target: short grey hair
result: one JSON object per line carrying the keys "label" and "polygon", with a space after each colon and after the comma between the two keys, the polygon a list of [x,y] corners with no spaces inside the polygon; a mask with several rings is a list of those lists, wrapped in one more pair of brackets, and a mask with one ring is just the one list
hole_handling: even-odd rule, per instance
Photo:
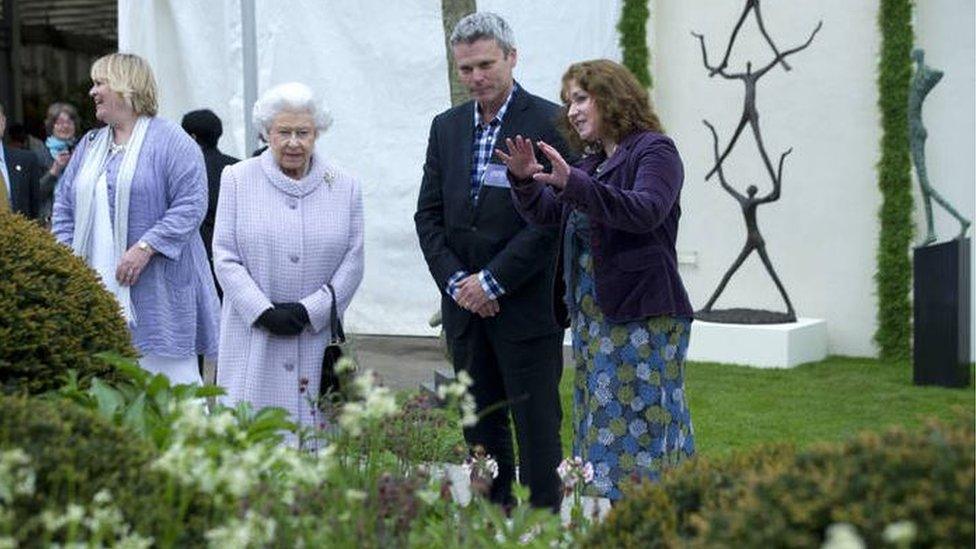
{"label": "short grey hair", "polygon": [[482,39],[494,39],[507,57],[515,48],[514,36],[512,30],[503,18],[493,12],[476,12],[464,17],[455,25],[449,40],[452,47],[460,43],[471,44]]}
{"label": "short grey hair", "polygon": [[254,126],[266,141],[272,124],[275,117],[284,112],[299,113],[309,113],[314,120],[315,126],[320,133],[325,131],[331,126],[332,120],[330,113],[321,105],[311,88],[304,84],[297,82],[289,82],[272,87],[268,90],[255,102],[252,113],[252,121]]}

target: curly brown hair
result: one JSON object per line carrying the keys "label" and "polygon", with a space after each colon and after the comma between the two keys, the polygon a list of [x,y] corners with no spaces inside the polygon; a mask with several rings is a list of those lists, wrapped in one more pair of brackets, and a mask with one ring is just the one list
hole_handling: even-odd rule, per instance
{"label": "curly brown hair", "polygon": [[562,77],[561,99],[563,103],[562,115],[559,125],[561,130],[572,146],[579,150],[596,144],[584,142],[568,121],[569,88],[570,82],[576,82],[579,87],[592,97],[600,114],[602,132],[604,137],[616,142],[636,132],[643,131],[665,133],[658,117],[652,108],[648,92],[628,69],[618,63],[605,59],[598,59],[576,63],[570,66]]}

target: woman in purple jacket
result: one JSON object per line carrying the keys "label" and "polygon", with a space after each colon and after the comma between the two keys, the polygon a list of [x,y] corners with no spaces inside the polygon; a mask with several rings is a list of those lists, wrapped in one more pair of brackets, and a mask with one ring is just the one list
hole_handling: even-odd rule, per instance
{"label": "woman in purple jacket", "polygon": [[495,151],[508,167],[512,193],[522,215],[533,224],[562,226],[561,264],[572,330],[576,377],[574,396],[574,454],[593,463],[595,475],[590,494],[617,500],[621,497],[620,486],[636,477],[658,479],[661,470],[694,453],[693,429],[684,391],[684,360],[689,339],[692,309],[678,272],[675,247],[680,212],[679,199],[683,176],[682,162],[672,141],[665,136],[645,90],[627,69],[607,59],[573,64],[562,78],[562,99],[566,108],[567,138],[587,153],[572,167],[546,142],[536,144],[553,165],[551,173],[544,173],[530,141],[519,136],[506,140],[508,152]]}
{"label": "woman in purple jacket", "polygon": [[199,229],[207,208],[206,174],[201,149],[178,125],[157,117],[157,88],[149,64],[137,55],[117,53],[99,58],[91,68],[92,87],[89,93],[94,103],[96,118],[107,126],[88,133],[80,142],[64,172],[55,197],[52,229],[58,241],[68,245],[99,274],[104,285],[117,299],[131,331],[133,344],[142,356],[139,364],[149,372],[166,374],[174,383],[201,383],[196,355],[216,356],[218,300]]}

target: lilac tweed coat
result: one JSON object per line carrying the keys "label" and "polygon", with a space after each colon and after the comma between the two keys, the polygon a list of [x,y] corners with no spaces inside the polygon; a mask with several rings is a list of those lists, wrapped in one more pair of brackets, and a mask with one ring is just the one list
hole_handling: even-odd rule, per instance
{"label": "lilac tweed coat", "polygon": [[[256,409],[271,406],[287,409],[295,422],[313,425],[312,409],[305,396],[318,394],[323,353],[330,335],[331,296],[325,284],[332,283],[341,317],[362,280],[364,264],[362,199],[357,181],[340,173],[320,156],[313,156],[311,170],[299,183],[287,177],[279,169],[269,149],[259,157],[248,159],[223,170],[213,240],[215,272],[224,291],[217,381],[232,402],[249,401]],[[300,302],[307,308],[312,325],[297,336],[275,336],[253,323],[274,302]],[[307,380],[306,394],[301,392],[302,380]]]}
{"label": "lilac tweed coat", "polygon": [[[136,312],[137,324],[131,328],[133,345],[142,353],[181,359],[201,353],[212,357],[217,353],[218,317],[219,303],[199,229],[207,208],[207,187],[205,166],[200,148],[180,126],[155,116],[150,121],[132,181],[129,210],[128,247],[143,239],[157,251],[131,289],[131,298]],[[52,228],[57,241],[71,246],[74,230],[75,180],[91,139],[96,134],[92,131],[82,138],[60,181],[54,202]],[[111,157],[106,166],[110,212],[114,221],[114,196],[122,154]]]}

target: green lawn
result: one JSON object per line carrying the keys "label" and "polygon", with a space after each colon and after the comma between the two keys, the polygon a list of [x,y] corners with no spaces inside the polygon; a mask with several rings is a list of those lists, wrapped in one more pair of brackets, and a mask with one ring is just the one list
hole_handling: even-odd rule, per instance
{"label": "green lawn", "polygon": [[[910,363],[885,363],[872,359],[832,357],[824,361],[805,365],[788,370],[767,370],[710,363],[688,363],[686,367],[686,388],[689,398],[698,452],[707,456],[720,455],[766,442],[792,442],[801,446],[820,441],[841,440],[861,430],[876,430],[891,425],[916,426],[929,416],[951,417],[959,407],[972,416],[976,410],[973,387],[953,389],[912,385],[912,369]],[[574,372],[568,367],[563,376],[561,387],[564,415],[562,438],[566,455],[570,455],[572,442],[571,395]]]}

